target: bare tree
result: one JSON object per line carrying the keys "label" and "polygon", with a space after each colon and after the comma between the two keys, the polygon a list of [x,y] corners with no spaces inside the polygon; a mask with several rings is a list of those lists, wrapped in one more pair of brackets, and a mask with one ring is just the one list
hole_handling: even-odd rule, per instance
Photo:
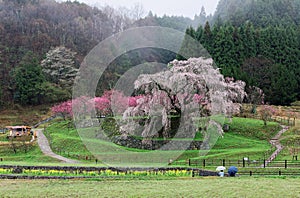
{"label": "bare tree", "polygon": [[141,18],[145,16],[145,11],[143,5],[140,3],[135,3],[133,7],[131,9],[131,17],[135,20],[141,19]]}

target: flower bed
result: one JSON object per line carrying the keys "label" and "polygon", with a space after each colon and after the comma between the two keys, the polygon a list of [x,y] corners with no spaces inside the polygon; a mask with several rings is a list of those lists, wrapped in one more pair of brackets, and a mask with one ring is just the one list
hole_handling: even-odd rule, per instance
{"label": "flower bed", "polygon": [[0,178],[8,178],[8,176],[20,176],[20,178],[26,178],[33,179],[41,177],[43,179],[47,178],[52,179],[58,177],[65,179],[80,178],[107,177],[188,177],[195,176],[195,172],[199,173],[200,170],[196,169],[186,168],[188,169],[180,168],[125,168],[87,167],[47,167],[23,166],[0,166]]}

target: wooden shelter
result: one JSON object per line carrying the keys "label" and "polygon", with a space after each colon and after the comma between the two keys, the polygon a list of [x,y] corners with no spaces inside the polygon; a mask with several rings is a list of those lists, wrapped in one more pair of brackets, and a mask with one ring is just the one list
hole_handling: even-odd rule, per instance
{"label": "wooden shelter", "polygon": [[8,137],[13,137],[28,136],[33,135],[31,129],[31,127],[29,126],[6,126],[6,129],[8,129],[9,133]]}

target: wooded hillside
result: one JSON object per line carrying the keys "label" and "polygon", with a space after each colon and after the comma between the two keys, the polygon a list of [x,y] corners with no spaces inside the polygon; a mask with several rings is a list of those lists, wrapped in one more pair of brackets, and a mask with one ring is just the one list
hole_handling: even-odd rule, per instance
{"label": "wooded hillside", "polygon": [[[110,7],[96,8],[76,1],[60,3],[53,0],[0,0],[0,103],[2,108],[17,103],[24,105],[32,105],[57,102],[71,98],[71,88],[72,80],[83,59],[92,48],[107,37],[131,27],[159,25],[183,31],[195,38],[207,49],[224,75],[234,77],[245,81],[250,85],[254,85],[262,88],[266,94],[266,101],[275,104],[288,104],[300,98],[300,24],[300,4],[298,0],[220,0],[215,16],[207,16],[204,6],[199,14],[192,19],[175,16],[167,16],[159,17],[150,13],[144,18],[131,18],[127,10],[117,10]],[[117,79],[131,67],[135,65],[150,62],[168,63],[176,57],[174,53],[150,48],[132,51],[123,55],[115,60],[100,79],[96,95],[100,95],[104,90],[112,88]]]}
{"label": "wooded hillside", "polygon": [[[190,25],[198,25],[198,22],[204,23],[206,18],[205,9],[203,8],[199,16],[197,14],[194,20],[187,18],[174,16],[172,17],[167,16],[161,17],[154,16],[150,13],[143,19],[131,17],[133,12],[139,12],[139,10],[115,9],[107,6],[102,8],[91,7],[77,1],[68,1],[61,3],[51,0],[0,0],[0,7],[0,88],[0,102],[2,107],[16,103],[33,105],[42,103],[55,102],[70,98],[70,89],[65,89],[65,85],[58,84],[58,79],[49,78],[49,63],[41,64],[44,59],[49,61],[53,60],[57,66],[66,64],[64,60],[59,61],[59,57],[64,59],[68,59],[67,63],[73,63],[65,67],[78,69],[82,60],[93,47],[106,38],[127,28],[148,25],[158,25],[172,28],[184,31]],[[152,49],[145,49],[132,52],[115,61],[112,65],[121,64],[121,67],[109,69],[101,79],[103,83],[99,83],[99,92],[109,89],[112,83],[133,64],[140,63],[147,61],[154,61],[166,63],[176,57],[168,52],[156,51]],[[38,82],[33,84],[26,80],[28,78],[39,79]],[[22,74],[26,71],[26,75]]]}
{"label": "wooded hillside", "polygon": [[257,86],[263,89],[266,95],[266,102],[278,105],[287,105],[300,98],[300,4],[298,0],[249,0],[245,1],[237,0],[221,0],[211,23],[207,22],[205,26],[201,26],[197,29],[191,28],[187,29],[186,33],[199,41],[210,53],[217,65],[225,76],[229,76],[246,81],[248,85]]}
{"label": "wooded hillside", "polygon": [[[78,67],[84,56],[97,44],[104,39],[113,34],[129,27],[133,21],[123,13],[118,12],[112,8],[108,7],[102,9],[94,8],[82,3],[74,2],[57,3],[55,0],[4,0],[0,2],[0,58],[0,77],[1,85],[0,100],[3,105],[15,102],[20,102],[23,104],[34,104],[44,102],[44,100],[24,100],[20,94],[20,89],[19,85],[23,84],[16,79],[16,69],[25,65],[38,67],[41,61],[52,47],[63,46],[70,49],[74,52],[76,52],[75,63],[74,67]],[[44,80],[39,82],[40,88],[32,87],[22,87],[21,89],[34,89],[30,97],[41,95],[49,91],[53,94],[57,94],[57,87],[52,84],[43,84]],[[27,53],[31,53],[32,57],[28,59],[24,64],[24,58]],[[36,76],[42,73],[36,73],[28,74],[27,79],[32,75]],[[29,61],[35,56],[36,62]],[[31,71],[26,69],[28,73]]]}

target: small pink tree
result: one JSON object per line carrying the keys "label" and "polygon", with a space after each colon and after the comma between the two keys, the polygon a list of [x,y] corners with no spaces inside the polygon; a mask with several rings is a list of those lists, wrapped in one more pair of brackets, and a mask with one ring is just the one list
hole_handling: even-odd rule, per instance
{"label": "small pink tree", "polygon": [[74,112],[76,112],[79,114],[86,115],[94,110],[96,111],[97,115],[114,115],[112,114],[118,115],[122,115],[128,107],[136,107],[138,104],[138,100],[145,96],[135,96],[129,97],[125,96],[122,92],[114,90],[104,92],[103,96],[99,97],[91,98],[84,96],[71,100],[53,106],[51,110],[54,115],[61,115],[65,119],[68,117],[72,117]]}
{"label": "small pink tree", "polygon": [[70,100],[63,102],[54,106],[53,106],[51,110],[54,115],[60,115],[65,119],[69,117],[69,118],[73,116],[74,109],[77,111],[74,111],[84,115],[86,112],[90,112],[92,107],[92,103],[91,103],[89,98],[84,96],[76,99]]}
{"label": "small pink tree", "polygon": [[65,102],[64,102],[57,105],[53,106],[51,110],[54,115],[60,115],[62,116],[64,120],[68,117],[71,117],[72,115],[72,101],[70,100]]}
{"label": "small pink tree", "polygon": [[260,108],[259,113],[260,115],[262,120],[264,121],[264,122],[265,127],[267,124],[267,120],[268,122],[271,118],[273,114],[274,116],[276,113],[276,109],[269,105],[264,105]]}
{"label": "small pink tree", "polygon": [[123,114],[129,106],[130,107],[135,107],[138,105],[137,101],[144,96],[130,96],[132,97],[126,96],[123,93],[123,92],[116,90],[111,90],[109,91],[105,91],[102,97],[102,102],[106,109],[106,112],[116,115],[123,115]]}
{"label": "small pink tree", "polygon": [[93,99],[95,104],[95,108],[97,112],[98,115],[107,115],[111,114],[110,104],[110,100],[108,98],[101,96],[103,97],[96,97]]}
{"label": "small pink tree", "polygon": [[86,96],[82,96],[78,98],[72,100],[72,114],[73,116],[74,112],[78,113],[80,115],[86,115],[92,111],[93,109],[93,104],[90,98]]}

